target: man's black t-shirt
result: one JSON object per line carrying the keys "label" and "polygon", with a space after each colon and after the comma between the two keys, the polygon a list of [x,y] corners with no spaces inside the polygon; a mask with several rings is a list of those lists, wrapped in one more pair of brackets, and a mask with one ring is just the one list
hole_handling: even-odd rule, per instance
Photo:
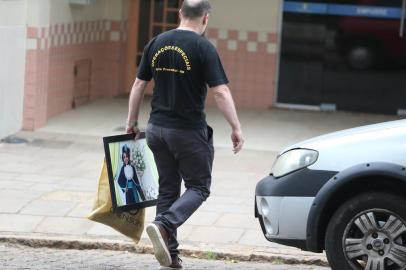
{"label": "man's black t-shirt", "polygon": [[206,117],[204,111],[204,105],[207,94],[207,86],[212,87],[229,83],[219,57],[214,46],[205,38],[192,31],[174,29],[159,35],[148,43],[144,50],[143,56],[138,71],[137,77],[142,80],[149,81],[154,77],[155,85],[152,103],[152,110],[150,118],[150,123],[164,127],[186,129],[200,129],[206,127]]}

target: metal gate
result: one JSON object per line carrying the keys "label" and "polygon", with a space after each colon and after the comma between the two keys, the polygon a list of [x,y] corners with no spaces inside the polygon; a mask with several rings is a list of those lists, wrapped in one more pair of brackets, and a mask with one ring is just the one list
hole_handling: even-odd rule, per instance
{"label": "metal gate", "polygon": [[404,112],[406,108],[406,35],[405,29],[406,5],[406,0],[314,0],[309,2],[290,0],[284,2],[281,50],[277,104],[297,104],[333,110],[338,110],[394,114]]}

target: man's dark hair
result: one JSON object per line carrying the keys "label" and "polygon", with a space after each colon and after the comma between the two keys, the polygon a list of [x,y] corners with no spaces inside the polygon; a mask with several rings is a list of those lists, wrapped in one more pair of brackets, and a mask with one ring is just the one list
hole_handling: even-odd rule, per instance
{"label": "man's dark hair", "polygon": [[181,9],[183,16],[189,19],[196,19],[201,17],[211,12],[211,6],[208,0],[184,0]]}
{"label": "man's dark hair", "polygon": [[130,148],[126,145],[125,144],[122,148],[122,157],[121,155],[122,159],[122,160],[124,164],[124,154],[126,154],[127,158],[128,156],[129,162],[130,163],[131,163],[130,152]]}

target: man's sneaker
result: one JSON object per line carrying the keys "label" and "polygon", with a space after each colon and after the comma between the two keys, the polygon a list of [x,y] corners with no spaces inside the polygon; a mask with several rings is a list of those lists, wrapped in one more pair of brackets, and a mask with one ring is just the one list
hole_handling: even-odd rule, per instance
{"label": "man's sneaker", "polygon": [[161,226],[155,223],[151,223],[146,227],[146,231],[151,241],[153,246],[156,259],[157,259],[161,266],[163,266],[168,267],[172,265],[172,259],[169,252],[168,245],[168,236],[166,230]]}
{"label": "man's sneaker", "polygon": [[180,269],[184,268],[182,266],[182,261],[177,255],[176,257],[172,259],[172,264],[168,267],[171,269]]}
{"label": "man's sneaker", "polygon": [[177,256],[173,258],[172,259],[172,264],[170,266],[166,267],[162,267],[159,269],[166,270],[176,269],[180,269],[184,268],[182,266],[182,260]]}

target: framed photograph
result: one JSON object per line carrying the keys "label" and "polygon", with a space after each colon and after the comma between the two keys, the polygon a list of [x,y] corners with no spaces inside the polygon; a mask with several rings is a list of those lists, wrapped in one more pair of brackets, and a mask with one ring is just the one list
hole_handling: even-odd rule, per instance
{"label": "framed photograph", "polygon": [[103,138],[110,187],[113,209],[114,212],[123,212],[152,206],[156,205],[158,194],[158,173],[153,155],[146,142],[145,134],[143,131],[136,141],[133,134],[129,134],[106,137]]}

